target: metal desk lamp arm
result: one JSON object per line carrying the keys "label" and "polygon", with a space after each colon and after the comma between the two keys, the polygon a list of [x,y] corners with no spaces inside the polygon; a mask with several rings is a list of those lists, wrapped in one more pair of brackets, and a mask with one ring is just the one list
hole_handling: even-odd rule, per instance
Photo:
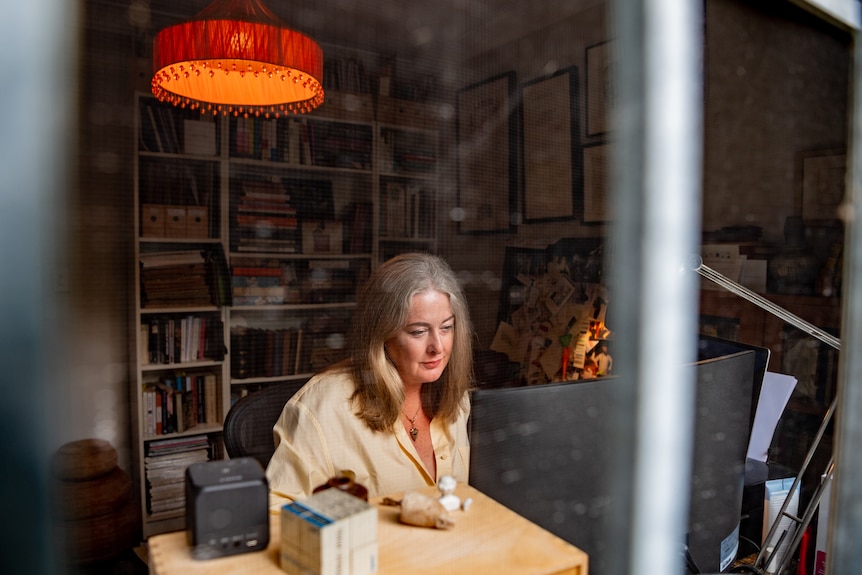
{"label": "metal desk lamp arm", "polygon": [[[703,277],[750,302],[837,350],[841,348],[841,340],[815,326],[704,264],[700,256],[693,256],[690,267]],[[792,515],[787,513],[793,494],[798,487],[807,468],[811,462],[837,406],[837,397],[832,402],[823,419],[811,446],[780,510],[778,516],[786,516],[799,525],[777,570],[769,572],[780,574],[786,569],[793,554],[801,541],[801,534],[808,526],[820,501],[824,485],[818,486],[802,517]],[[777,517],[764,541],[771,541],[779,528],[779,522]],[[765,547],[759,552],[755,562],[755,568],[760,567],[765,559]],[[831,473],[832,462],[830,461],[826,471]]]}

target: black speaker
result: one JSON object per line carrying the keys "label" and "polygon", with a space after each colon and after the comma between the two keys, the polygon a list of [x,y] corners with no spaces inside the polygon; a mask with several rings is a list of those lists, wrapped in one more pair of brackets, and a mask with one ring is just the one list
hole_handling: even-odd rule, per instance
{"label": "black speaker", "polygon": [[236,459],[211,461],[192,464],[187,468],[185,477],[187,536],[193,557],[197,559],[207,559],[266,549],[269,543],[268,486],[264,471],[259,462],[250,456]]}

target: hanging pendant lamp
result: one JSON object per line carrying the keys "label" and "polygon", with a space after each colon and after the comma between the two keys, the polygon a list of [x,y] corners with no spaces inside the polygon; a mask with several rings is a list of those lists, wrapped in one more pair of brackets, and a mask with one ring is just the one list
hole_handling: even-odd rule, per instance
{"label": "hanging pendant lamp", "polygon": [[323,54],[319,45],[310,38],[288,27],[258,0],[216,0],[191,20],[162,30],[154,38],[152,92],[161,101],[214,114],[278,116],[287,113],[307,113],[323,103],[324,93],[321,81],[323,73]]}

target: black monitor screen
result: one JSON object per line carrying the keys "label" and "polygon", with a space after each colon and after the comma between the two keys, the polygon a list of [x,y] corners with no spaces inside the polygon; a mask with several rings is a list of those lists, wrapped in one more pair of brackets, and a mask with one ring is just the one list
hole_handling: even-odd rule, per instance
{"label": "black monitor screen", "polygon": [[698,361],[716,358],[750,350],[754,352],[754,376],[752,382],[752,399],[750,412],[749,433],[753,428],[755,414],[764,378],[767,371],[770,354],[769,349],[753,345],[701,334],[698,341]]}
{"label": "black monitor screen", "polygon": [[[614,575],[607,569],[616,545],[604,535],[615,513],[624,517],[627,510],[615,509],[610,490],[611,447],[608,443],[620,392],[626,384],[619,376],[600,379],[515,388],[475,390],[472,397],[470,483],[484,493],[588,553],[591,575]],[[702,571],[718,571],[735,547],[741,507],[755,353],[749,351],[698,362],[691,367],[696,370],[697,400],[688,545],[692,558]],[[680,429],[690,430],[690,424],[680,424]]]}

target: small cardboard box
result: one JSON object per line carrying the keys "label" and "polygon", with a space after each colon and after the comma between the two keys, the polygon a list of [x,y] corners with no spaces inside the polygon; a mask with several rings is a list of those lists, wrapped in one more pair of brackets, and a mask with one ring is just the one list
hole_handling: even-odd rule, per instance
{"label": "small cardboard box", "polygon": [[209,237],[209,230],[208,209],[204,206],[186,206],[187,233],[187,237],[197,239],[205,239]]}
{"label": "small cardboard box", "polygon": [[141,218],[140,235],[144,238],[161,238],[165,237],[165,206],[153,204],[143,204],[141,207]]}
{"label": "small cardboard box", "polygon": [[165,206],[165,237],[172,238],[187,238],[187,216],[186,207],[182,206]]}

